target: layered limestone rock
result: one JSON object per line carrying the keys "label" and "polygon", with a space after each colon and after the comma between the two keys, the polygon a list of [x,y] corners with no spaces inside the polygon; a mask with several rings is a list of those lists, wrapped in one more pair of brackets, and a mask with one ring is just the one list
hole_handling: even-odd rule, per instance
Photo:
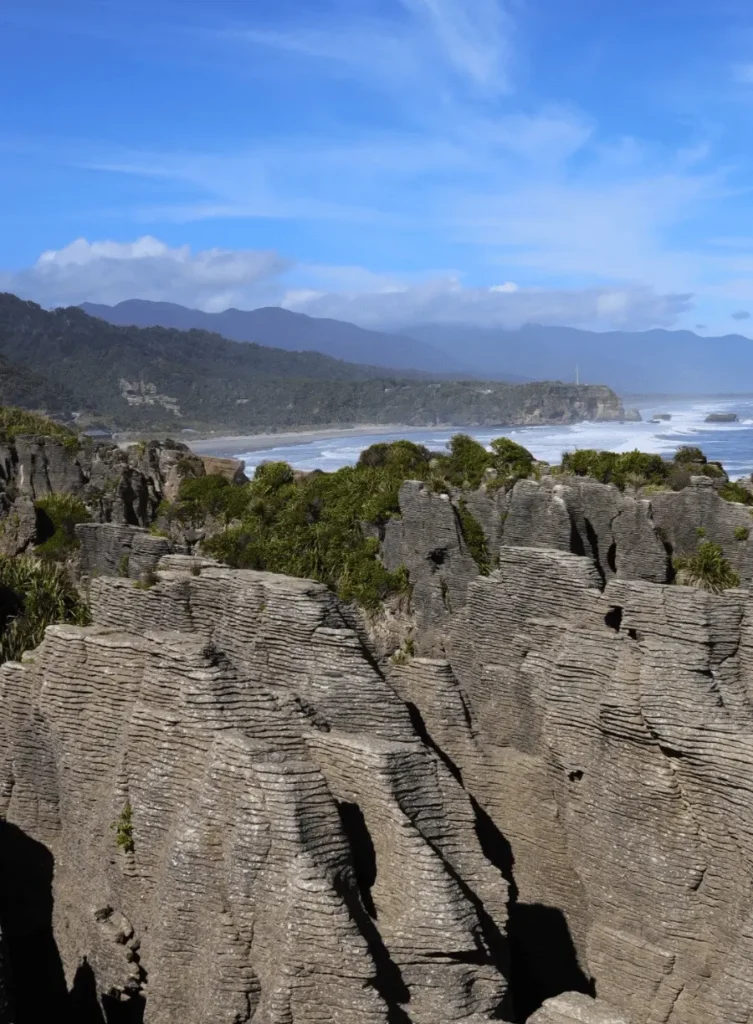
{"label": "layered limestone rock", "polygon": [[167,538],[153,535],[143,528],[120,524],[105,524],[85,523],[76,526],[75,533],[80,546],[76,560],[76,571],[80,576],[89,578],[102,575],[117,576],[133,579],[141,579],[156,570],[161,558],[173,550],[173,545]]}
{"label": "layered limestone rock", "polygon": [[[229,570],[200,557],[166,553],[167,542],[135,526],[88,524],[79,530],[95,625],[51,628],[38,651],[0,669],[2,746],[3,875],[35,895],[0,908],[14,978],[46,948],[45,985],[22,989],[22,1019],[54,1019],[64,1004],[92,998],[151,1024],[311,1024],[325,1021],[394,1024],[481,1024],[495,1019],[553,1024],[728,1024],[753,1018],[753,607],[747,588],[716,595],[671,584],[671,554],[696,548],[699,527],[734,555],[743,581],[750,578],[739,529],[752,517],[704,484],[642,498],[581,478],[551,477],[492,492],[440,495],[410,481],[400,491],[402,518],[388,521],[381,542],[387,566],[407,565],[412,585],[412,644],[391,660],[369,638],[369,628],[320,584],[263,573]],[[482,577],[463,530],[468,513],[484,527],[491,573]]]}
{"label": "layered limestone rock", "polygon": [[[34,503],[53,494],[66,493],[81,498],[95,522],[147,527],[153,522],[161,502],[175,500],[181,481],[186,477],[206,475],[205,462],[181,443],[169,441],[137,445],[124,449],[110,443],[59,437],[17,436],[13,443],[0,445],[0,554],[16,555],[29,549],[37,539],[38,527]],[[233,462],[232,473],[240,480],[243,465]],[[227,474],[231,467],[217,467]]]}
{"label": "layered limestone rock", "polygon": [[[49,858],[27,885],[42,895],[42,916],[14,933],[15,958],[48,936],[75,997],[89,977],[105,1004],[134,1008],[148,1024],[307,1024],[319,1021],[434,1024],[510,1019],[506,934],[507,883],[481,849],[477,810],[451,769],[425,739],[411,709],[389,685],[346,623],[335,597],[319,584],[256,572],[231,571],[197,559],[172,555],[163,560],[157,585],[145,590],[124,579],[97,577],[91,583],[93,627],[50,627],[43,645],[22,663],[0,669],[4,765],[1,812],[25,843],[37,845]],[[27,1020],[46,978],[38,976],[37,991],[19,993]]]}
{"label": "layered limestone rock", "polygon": [[480,572],[463,533],[460,503],[479,523],[485,536],[488,563],[493,566],[505,547],[526,547],[561,550],[590,558],[604,584],[612,578],[668,583],[674,579],[673,556],[693,555],[701,538],[719,544],[744,584],[753,583],[753,542],[749,542],[753,521],[750,507],[724,500],[709,479],[696,476],[684,490],[659,492],[646,497],[623,492],[613,485],[605,485],[586,477],[556,475],[516,482],[514,488],[438,494],[417,481],[408,481],[399,490],[401,515],[387,522],[382,542],[382,557],[389,570],[404,564],[409,569],[420,653],[442,652],[445,628],[454,613],[465,605],[468,587]]}
{"label": "layered limestone rock", "polygon": [[[753,673],[751,607],[747,590],[716,596],[689,588],[613,578],[605,586],[591,559],[565,552],[528,548],[502,548],[499,571],[471,583],[466,607],[452,622],[446,660],[416,659],[393,668],[393,684],[404,699],[416,706],[427,735],[488,818],[485,845],[507,861],[514,883],[509,925],[513,983],[519,1006],[534,1009],[542,994],[592,989],[634,1024],[708,1024],[748,1019],[753,1012],[753,903],[751,859],[753,852]],[[569,1020],[548,1012],[540,1020]]]}

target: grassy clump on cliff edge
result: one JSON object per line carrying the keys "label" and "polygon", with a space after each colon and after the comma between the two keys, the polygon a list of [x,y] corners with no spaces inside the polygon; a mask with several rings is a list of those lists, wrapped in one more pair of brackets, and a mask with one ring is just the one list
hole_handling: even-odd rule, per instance
{"label": "grassy clump on cliff edge", "polygon": [[[202,510],[216,514],[230,508],[236,523],[203,545],[204,552],[236,567],[262,569],[322,581],[346,601],[354,600],[367,608],[376,608],[389,594],[408,590],[408,578],[404,568],[389,573],[379,559],[379,528],[399,512],[399,489],[406,480],[419,479],[440,491],[453,487],[478,487],[490,467],[505,480],[512,480],[533,465],[532,455],[512,441],[493,442],[491,453],[471,438],[458,434],[451,440],[449,455],[440,454],[408,441],[375,444],[362,453],[357,464],[331,473],[295,474],[286,463],[265,463],[257,468],[253,481],[240,487],[203,484],[202,498],[194,503],[197,480],[182,483],[173,514],[199,521]],[[461,508],[457,516],[470,550],[483,572],[490,568],[482,529],[467,509]]]}
{"label": "grassy clump on cliff edge", "polygon": [[77,442],[78,438],[74,431],[39,414],[11,406],[0,406],[0,440],[7,442],[12,440],[19,435],[37,435],[49,437],[59,437]]}
{"label": "grassy clump on cliff edge", "polygon": [[676,558],[673,564],[678,574],[676,582],[696,587],[717,594],[740,585],[740,579],[725,556],[721,547],[708,540],[699,542],[695,554]]}
{"label": "grassy clump on cliff edge", "polygon": [[89,521],[91,517],[83,501],[76,496],[68,493],[54,493],[36,501],[35,506],[37,514],[37,535],[40,540],[35,550],[36,555],[46,560],[58,562],[64,562],[80,545],[75,533],[75,525]]}
{"label": "grassy clump on cliff edge", "polygon": [[24,652],[37,646],[42,640],[46,626],[56,623],[86,625],[90,621],[88,607],[80,596],[63,567],[26,555],[15,557],[0,556],[0,663],[10,660],[19,660]]}

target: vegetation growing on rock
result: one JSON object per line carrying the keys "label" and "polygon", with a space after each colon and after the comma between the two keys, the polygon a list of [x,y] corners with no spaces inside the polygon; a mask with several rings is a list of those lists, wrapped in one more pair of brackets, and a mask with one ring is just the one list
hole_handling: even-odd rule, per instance
{"label": "vegetation growing on rock", "polygon": [[725,481],[719,493],[728,500],[742,501],[743,497],[733,497],[729,495],[745,493],[749,502],[753,504],[753,497],[739,485],[728,482],[726,473],[720,463],[710,462],[699,448],[690,446],[680,446],[672,460],[668,460],[659,455],[644,453],[637,450],[625,453],[619,453],[589,449],[584,449],[564,453],[558,472],[579,476],[588,476],[601,482],[615,484],[620,490],[648,488],[650,493],[667,489],[680,490],[689,485],[693,475]]}
{"label": "vegetation growing on rock", "polygon": [[463,535],[468,548],[482,575],[488,575],[491,569],[491,562],[486,539],[483,529],[478,521],[472,514],[468,508],[465,500],[461,498],[457,505],[457,513]]}
{"label": "vegetation growing on rock", "polygon": [[69,439],[78,445],[78,437],[71,429],[37,413],[8,405],[0,405],[0,440],[4,442],[13,441],[18,435],[36,435]]}
{"label": "vegetation growing on rock", "polygon": [[724,555],[723,549],[712,541],[702,540],[698,545],[695,553],[691,556],[679,557],[674,560],[674,566],[678,573],[677,582],[683,584],[697,587],[716,594],[740,585],[740,578]]}
{"label": "vegetation growing on rock", "polygon": [[[524,448],[504,438],[492,443],[491,451],[465,434],[451,439],[449,454],[436,453],[409,441],[375,444],[362,453],[357,464],[331,473],[295,474],[286,463],[267,463],[258,467],[253,481],[241,487],[206,482],[215,478],[184,482],[170,515],[197,523],[203,513],[238,521],[204,544],[203,551],[231,565],[259,569],[316,579],[331,587],[343,599],[374,609],[391,593],[408,592],[408,579],[405,570],[388,571],[379,560],[379,538],[386,521],[399,513],[399,489],[407,479],[419,479],[435,490],[478,487],[491,469],[497,474],[494,482],[512,482],[533,468],[533,457]],[[462,501],[457,506],[459,520],[466,542],[482,573],[490,571],[490,562],[483,531]]]}
{"label": "vegetation growing on rock", "polygon": [[721,497],[728,501],[748,505],[753,505],[753,494],[740,483],[733,481],[727,481],[720,489],[719,493]]}
{"label": "vegetation growing on rock", "polygon": [[14,557],[0,556],[0,662],[19,660],[25,651],[35,648],[43,639],[44,631],[48,625],[59,623],[86,625],[89,620],[89,610],[62,566],[28,555]]}
{"label": "vegetation growing on rock", "polygon": [[76,496],[69,493],[55,493],[39,500],[34,504],[37,511],[37,533],[39,542],[36,548],[36,555],[50,561],[63,562],[78,548],[79,544],[75,534],[75,525],[90,521],[90,515],[83,501]]}
{"label": "vegetation growing on rock", "polygon": [[117,847],[125,853],[132,853],[135,847],[133,834],[132,809],[130,802],[128,800],[122,810],[117,820],[113,823],[112,827],[116,834],[115,838]]}

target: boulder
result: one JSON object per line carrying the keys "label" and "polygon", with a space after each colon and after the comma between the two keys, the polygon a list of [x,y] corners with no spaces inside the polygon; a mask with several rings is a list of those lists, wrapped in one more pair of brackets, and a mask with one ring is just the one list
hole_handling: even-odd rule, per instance
{"label": "boulder", "polygon": [[245,461],[228,458],[222,458],[203,455],[201,459],[204,469],[205,475],[221,475],[235,484],[244,484],[248,479],[245,474]]}

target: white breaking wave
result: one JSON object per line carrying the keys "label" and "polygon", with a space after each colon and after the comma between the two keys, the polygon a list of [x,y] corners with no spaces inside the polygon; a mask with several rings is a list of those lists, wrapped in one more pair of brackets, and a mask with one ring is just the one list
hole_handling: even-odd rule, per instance
{"label": "white breaking wave", "polygon": [[[494,437],[507,436],[529,449],[536,458],[552,463],[559,462],[563,452],[587,448],[604,449],[622,453],[636,449],[669,456],[682,444],[699,445],[711,459],[722,461],[730,475],[737,476],[753,472],[753,396],[734,399],[687,399],[671,400],[641,407],[643,421],[634,423],[603,423],[587,422],[566,426],[521,427],[496,430],[460,427],[444,431],[435,428],[407,429],[388,434],[351,435],[342,439],[330,438],[288,446],[280,445],[259,451],[250,451],[238,457],[245,459],[249,475],[262,462],[273,460],[288,461],[295,469],[308,470],[316,469],[333,470],[355,463],[363,449],[377,442],[406,438],[438,451],[445,450],[452,435],[461,431],[470,434],[487,446]],[[739,418],[735,423],[705,423],[706,416],[714,412],[736,412]],[[649,422],[658,413],[669,413],[670,421]],[[227,454],[218,449],[215,455]]]}

